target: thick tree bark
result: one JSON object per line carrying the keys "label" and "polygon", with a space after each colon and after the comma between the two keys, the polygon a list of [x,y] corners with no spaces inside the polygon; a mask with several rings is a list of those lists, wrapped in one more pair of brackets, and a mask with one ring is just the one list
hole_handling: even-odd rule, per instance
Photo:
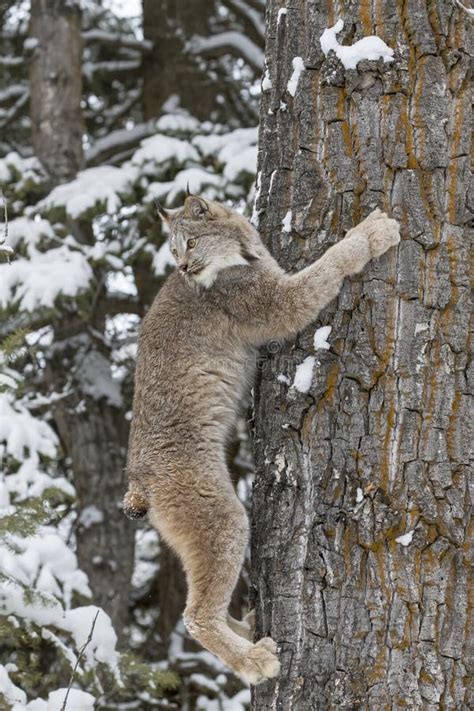
{"label": "thick tree bark", "polygon": [[[351,1],[334,4],[289,0],[286,14],[277,13],[284,3],[270,0],[267,11],[267,64],[272,87],[262,95],[257,208],[261,233],[282,265],[291,270],[305,267],[377,205],[391,212],[402,224],[402,244],[345,284],[339,297],[319,316],[317,324],[263,364],[255,390],[255,455],[257,471],[254,491],[252,557],[258,633],[271,634],[280,644],[282,668],[280,679],[254,689],[253,709],[309,711],[335,709],[465,709],[474,707],[472,650],[469,646],[468,572],[470,559],[468,471],[470,456],[469,380],[468,153],[470,139],[468,17],[454,2]],[[346,23],[337,40],[346,45],[374,33],[396,50],[394,63],[364,61],[354,70],[345,70],[334,54],[323,55],[318,38],[340,18]],[[281,372],[292,381],[296,365],[311,353],[316,358],[311,389],[306,396],[276,378]],[[330,350],[314,352],[312,338],[316,325],[331,325]],[[295,57],[302,57],[304,66],[294,99],[287,89]],[[291,235],[281,226],[290,209]]]}
{"label": "thick tree bark", "polygon": [[[111,617],[119,637],[128,621],[129,593],[133,562],[134,530],[121,511],[120,503],[126,487],[124,469],[128,430],[125,419],[125,406],[121,399],[120,386],[111,379],[109,355],[106,347],[94,335],[104,331],[104,311],[97,307],[83,317],[67,308],[60,312],[54,322],[55,341],[50,350],[46,375],[46,387],[49,392],[63,395],[52,407],[54,420],[63,444],[65,457],[69,458],[78,495],[76,536],[79,564],[88,575],[95,602],[104,608]],[[83,162],[81,104],[81,24],[78,4],[59,2],[55,0],[32,0],[30,35],[37,43],[32,56],[30,69],[31,109],[34,148],[50,178],[53,185],[72,179]],[[67,227],[78,240],[87,243],[93,243],[91,224],[87,222],[71,222]],[[90,304],[96,304],[103,295],[104,272],[97,270],[95,293],[90,295]]]}
{"label": "thick tree bark", "polygon": [[80,104],[82,96],[81,54],[82,50],[80,3],[66,3],[59,0],[31,0],[30,43],[35,42],[30,69],[30,86],[33,147],[44,168],[54,183],[65,182],[73,177],[83,164],[82,140],[83,126]]}

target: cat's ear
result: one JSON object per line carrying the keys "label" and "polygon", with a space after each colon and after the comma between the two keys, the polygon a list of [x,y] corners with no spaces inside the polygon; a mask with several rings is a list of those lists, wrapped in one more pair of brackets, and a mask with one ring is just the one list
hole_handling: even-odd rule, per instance
{"label": "cat's ear", "polygon": [[184,205],[186,212],[191,218],[206,218],[210,216],[210,209],[208,203],[204,199],[194,195],[189,194],[188,197],[186,197]]}
{"label": "cat's ear", "polygon": [[154,202],[157,213],[161,220],[168,225],[175,215],[179,212],[179,208],[173,209],[165,209],[157,199],[155,199]]}
{"label": "cat's ear", "polygon": [[261,255],[257,251],[256,247],[245,240],[241,244],[240,249],[242,257],[248,262],[251,263],[261,258]]}

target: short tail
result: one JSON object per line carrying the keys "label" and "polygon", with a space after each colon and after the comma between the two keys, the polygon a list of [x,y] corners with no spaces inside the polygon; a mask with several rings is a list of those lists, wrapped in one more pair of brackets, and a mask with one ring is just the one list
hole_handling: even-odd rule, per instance
{"label": "short tail", "polygon": [[123,511],[127,517],[133,520],[139,519],[145,516],[148,510],[148,501],[137,487],[132,483],[130,483],[129,488],[123,499]]}

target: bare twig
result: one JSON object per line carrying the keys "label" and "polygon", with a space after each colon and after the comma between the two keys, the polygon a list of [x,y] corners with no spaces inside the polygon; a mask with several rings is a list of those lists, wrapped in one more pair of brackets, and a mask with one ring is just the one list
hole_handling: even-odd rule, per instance
{"label": "bare twig", "polygon": [[2,189],[0,187],[0,198],[2,199],[4,207],[4,220],[3,235],[0,239],[0,254],[6,254],[8,262],[10,263],[10,258],[13,253],[13,248],[6,244],[8,237],[8,213],[7,200],[4,194]]}
{"label": "bare twig", "polygon": [[96,614],[92,623],[90,631],[88,636],[85,642],[79,651],[71,676],[63,702],[60,711],[66,711],[66,706],[70,690],[71,690],[74,679],[75,674],[79,666],[79,664],[84,654],[85,650],[92,640],[94,630],[95,626],[100,610],[97,610]]}

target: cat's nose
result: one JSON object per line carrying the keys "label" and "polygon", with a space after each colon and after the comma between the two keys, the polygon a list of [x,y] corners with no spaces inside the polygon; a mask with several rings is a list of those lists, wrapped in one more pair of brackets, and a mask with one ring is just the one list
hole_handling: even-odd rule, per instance
{"label": "cat's nose", "polygon": [[184,272],[183,273],[187,272],[188,266],[187,264],[183,263],[184,264],[180,264],[179,267],[180,271]]}

